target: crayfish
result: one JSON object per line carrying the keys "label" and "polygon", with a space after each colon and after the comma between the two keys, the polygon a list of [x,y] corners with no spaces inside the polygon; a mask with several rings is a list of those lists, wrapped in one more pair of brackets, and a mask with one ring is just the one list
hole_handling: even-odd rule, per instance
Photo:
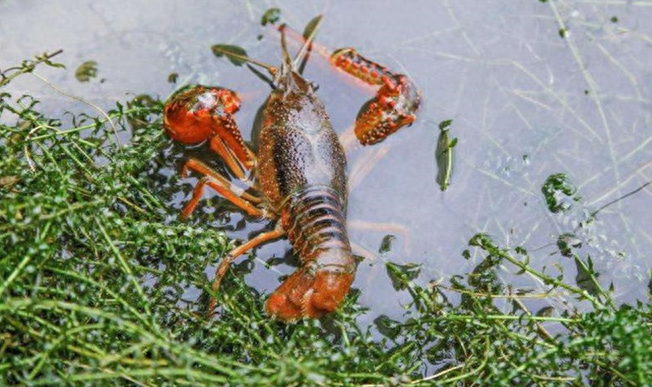
{"label": "crayfish", "polygon": [[[282,65],[277,68],[232,52],[223,54],[266,68],[272,78],[272,91],[263,106],[257,140],[258,148],[256,153],[245,143],[234,118],[240,106],[240,100],[235,92],[221,87],[194,86],[175,93],[167,102],[164,109],[164,126],[172,139],[189,145],[207,141],[211,149],[221,157],[234,176],[250,183],[247,190],[238,189],[227,179],[195,157],[187,160],[182,170],[182,177],[190,170],[203,175],[194,189],[192,198],[181,213],[184,218],[190,215],[201,198],[205,186],[209,186],[251,216],[276,221],[274,229],[260,234],[229,252],[222,260],[216,272],[213,290],[217,291],[221,280],[231,264],[238,256],[267,241],[287,236],[302,266],[285,280],[266,302],[267,314],[284,321],[292,321],[304,317],[316,318],[335,310],[345,298],[354,279],[356,266],[346,228],[347,183],[345,153],[313,84],[304,78],[299,64],[306,60],[311,48],[316,28],[306,38],[294,60],[287,52],[285,30],[281,27]],[[335,67],[379,88],[375,97],[364,106],[356,118],[355,133],[362,145],[377,143],[400,128],[413,122],[421,100],[420,92],[407,76],[395,73],[361,56],[353,48],[335,50],[329,57]],[[215,301],[211,300],[210,311],[215,307]]]}

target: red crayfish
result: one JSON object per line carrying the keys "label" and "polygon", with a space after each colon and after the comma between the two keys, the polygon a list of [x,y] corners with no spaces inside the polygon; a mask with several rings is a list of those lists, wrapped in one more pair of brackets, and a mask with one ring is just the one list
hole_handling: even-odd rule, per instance
{"label": "red crayfish", "polygon": [[[187,144],[208,141],[210,148],[222,158],[235,177],[250,183],[247,190],[238,189],[226,178],[196,158],[188,159],[182,170],[183,177],[190,170],[203,175],[182,214],[185,218],[192,213],[207,185],[251,216],[277,221],[274,229],[260,234],[229,252],[220,263],[213,286],[217,291],[222,277],[236,257],[265,242],[286,236],[303,265],[285,280],[266,302],[266,309],[270,315],[285,321],[291,321],[304,317],[316,318],[335,310],[346,296],[353,281],[356,267],[346,229],[347,186],[345,153],[313,84],[303,77],[298,67],[312,47],[315,28],[293,61],[286,48],[285,30],[281,27],[282,65],[277,68],[231,52],[223,54],[264,67],[271,74],[273,88],[263,107],[257,141],[259,149],[254,153],[242,138],[234,117],[240,106],[240,101],[235,92],[221,87],[194,86],[176,93],[167,101],[164,111],[164,125],[171,139]],[[355,127],[356,136],[363,145],[377,143],[400,128],[413,122],[421,99],[420,92],[407,76],[395,73],[361,56],[353,48],[335,50],[330,56],[332,65],[370,84],[379,86],[376,96],[365,105],[358,115]]]}

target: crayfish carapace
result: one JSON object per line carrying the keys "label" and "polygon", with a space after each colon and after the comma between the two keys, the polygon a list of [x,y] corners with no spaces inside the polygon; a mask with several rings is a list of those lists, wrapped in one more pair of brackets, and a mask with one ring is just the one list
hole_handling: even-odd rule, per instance
{"label": "crayfish carapace", "polygon": [[[192,198],[183,211],[183,217],[189,216],[202,196],[203,188],[208,185],[250,215],[277,221],[274,230],[262,233],[231,251],[221,260],[212,289],[217,290],[222,277],[236,257],[267,241],[286,236],[303,265],[285,280],[266,302],[268,314],[285,321],[291,321],[304,317],[316,318],[335,310],[346,296],[353,281],[356,267],[346,229],[347,182],[346,177],[346,160],[343,148],[312,83],[303,78],[298,66],[305,59],[317,28],[308,37],[294,60],[290,58],[286,47],[285,30],[281,27],[282,65],[277,68],[228,51],[223,53],[263,67],[271,74],[273,88],[263,107],[257,141],[258,150],[255,154],[244,142],[233,116],[241,102],[233,91],[218,87],[193,86],[175,93],[165,104],[164,123],[168,134],[175,140],[185,143],[209,142],[211,149],[220,155],[235,176],[250,183],[248,190],[236,189],[230,181],[197,159],[188,159],[182,170],[182,176],[191,170],[203,175],[194,190]],[[331,62],[345,71],[381,88],[358,116],[356,133],[363,144],[376,143],[399,128],[412,122],[420,101],[420,94],[408,77],[396,74],[360,56],[351,49],[334,51]],[[213,299],[208,309],[215,307]]]}

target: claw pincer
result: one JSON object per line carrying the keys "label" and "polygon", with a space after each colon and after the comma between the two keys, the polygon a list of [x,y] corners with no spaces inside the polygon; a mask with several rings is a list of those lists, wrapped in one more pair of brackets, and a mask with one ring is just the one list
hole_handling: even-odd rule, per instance
{"label": "claw pincer", "polygon": [[249,169],[253,166],[253,161],[234,119],[234,114],[239,110],[241,102],[237,95],[234,91],[220,87],[207,87],[199,85],[192,85],[183,88],[171,96],[164,109],[164,126],[170,138],[185,144],[194,144],[209,140],[211,149],[222,156],[229,165],[233,165],[236,170]]}
{"label": "claw pincer", "polygon": [[365,58],[352,48],[345,48],[334,51],[330,59],[332,65],[371,85],[380,86],[375,97],[363,105],[358,114],[355,126],[355,134],[362,145],[369,145],[378,143],[399,129],[414,122],[421,100],[421,93],[412,80],[405,75],[393,73],[385,67]]}

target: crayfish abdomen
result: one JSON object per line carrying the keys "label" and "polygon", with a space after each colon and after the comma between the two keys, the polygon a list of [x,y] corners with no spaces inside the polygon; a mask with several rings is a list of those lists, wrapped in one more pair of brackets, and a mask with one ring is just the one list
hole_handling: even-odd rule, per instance
{"label": "crayfish abdomen", "polygon": [[346,295],[353,280],[356,267],[345,226],[346,222],[345,208],[346,203],[342,201],[341,195],[332,187],[320,185],[307,185],[296,191],[288,198],[281,211],[281,220],[289,240],[302,263],[302,268],[289,277],[271,296],[267,303],[267,309],[270,314],[287,320],[294,316],[318,317],[336,309]]}
{"label": "crayfish abdomen", "polygon": [[271,94],[263,112],[262,126],[259,132],[257,180],[271,207],[281,215],[282,226],[302,264],[302,268],[287,279],[268,301],[267,308],[269,313],[286,320],[302,316],[317,317],[336,308],[348,291],[354,276],[355,266],[346,230],[346,161],[343,149],[321,102],[317,97],[311,85],[297,73],[283,66],[276,88]]}

